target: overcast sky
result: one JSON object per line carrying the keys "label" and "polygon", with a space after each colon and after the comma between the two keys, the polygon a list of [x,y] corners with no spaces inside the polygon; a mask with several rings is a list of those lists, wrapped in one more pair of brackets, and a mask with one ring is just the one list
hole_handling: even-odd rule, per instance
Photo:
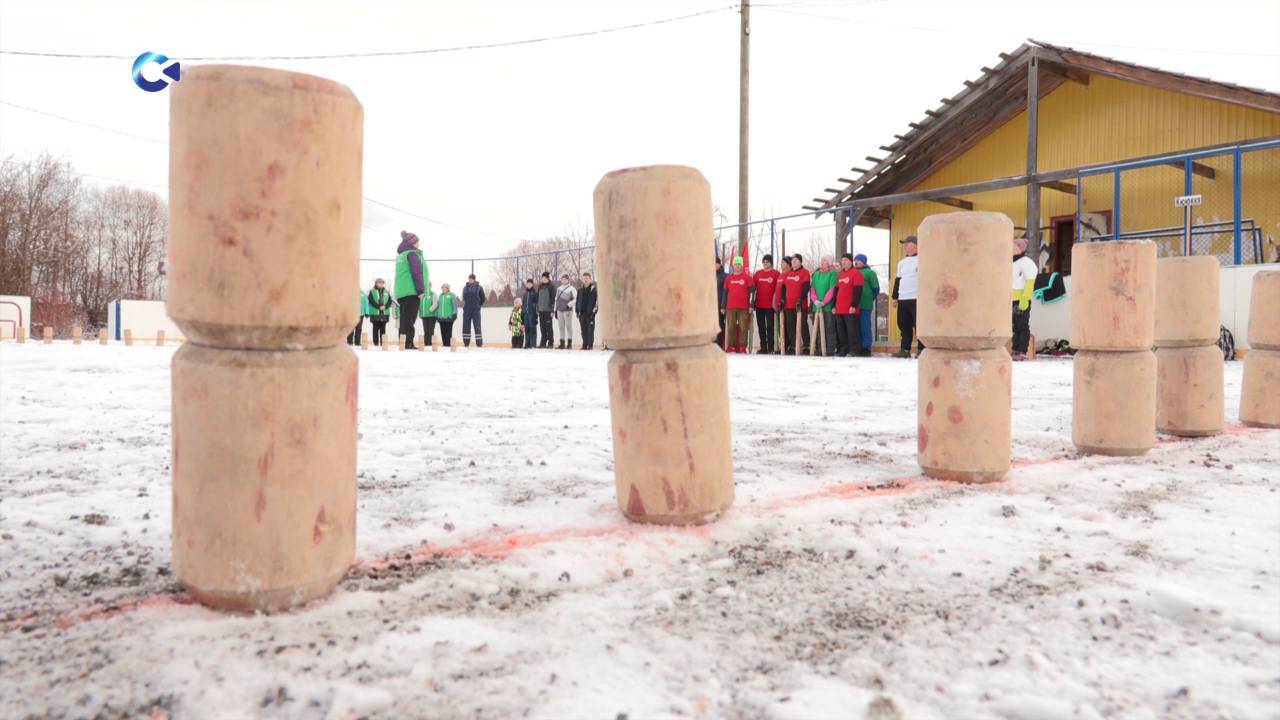
{"label": "overcast sky", "polygon": [[[738,13],[732,1],[562,2],[272,2],[211,3],[5,2],[0,4],[0,50],[127,55],[121,60],[59,59],[0,55],[0,100],[163,141],[167,136],[168,93],[144,93],[130,82],[131,58],[148,49],[178,59],[201,56],[314,54],[426,49],[518,40],[655,21],[712,9],[703,16],[606,34],[511,47],[398,57],[256,62],[333,78],[350,86],[365,106],[365,196],[463,229],[437,224],[365,203],[363,253],[390,257],[401,228],[420,234],[428,257],[469,257],[499,253],[515,239],[544,237],[592,221],[591,192],[601,174],[620,167],[659,163],[692,164],[710,179],[714,200],[732,220],[737,206]],[[1234,2],[936,2],[760,0],[752,10],[751,133],[751,203],[754,215],[794,213],[921,116],[1027,37],[1062,43],[1120,59],[1280,91],[1280,1]],[[0,153],[25,155],[47,150],[72,162],[80,173],[150,184],[165,192],[168,148],[0,105]],[[880,257],[883,240],[868,234],[858,246]],[[804,232],[814,219],[792,221],[792,232]]]}

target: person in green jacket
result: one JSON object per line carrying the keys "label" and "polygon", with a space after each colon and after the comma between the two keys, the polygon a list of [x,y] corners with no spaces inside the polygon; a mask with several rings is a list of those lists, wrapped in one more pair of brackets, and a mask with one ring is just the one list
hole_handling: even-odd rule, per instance
{"label": "person in green jacket", "polygon": [[411,232],[402,231],[400,244],[397,251],[396,271],[394,285],[394,294],[400,309],[399,328],[407,349],[415,349],[415,325],[418,321],[420,306],[425,294],[429,279],[428,269],[422,252],[419,248],[419,238]]}
{"label": "person in green jacket", "polygon": [[880,293],[880,285],[877,274],[868,264],[868,260],[866,254],[856,254],[854,258],[854,265],[864,277],[862,296],[860,303],[861,312],[859,318],[862,347],[858,355],[864,357],[871,357],[875,337],[874,332],[875,305]]}
{"label": "person in green jacket", "polygon": [[442,342],[445,347],[450,347],[451,343],[453,325],[457,317],[458,297],[450,291],[449,283],[443,283],[441,291],[436,300],[436,320],[440,328]]}
{"label": "person in green jacket", "polygon": [[424,348],[431,345],[434,334],[436,322],[437,302],[437,294],[433,291],[431,283],[427,282],[426,291],[421,302],[420,316],[422,319],[424,338]]}
{"label": "person in green jacket", "polygon": [[830,256],[823,256],[820,261],[819,268],[811,277],[810,300],[816,323],[822,323],[825,346],[823,354],[829,357],[835,355],[835,322],[832,313],[835,297],[835,288],[839,273],[836,269]]}
{"label": "person in green jacket", "polygon": [[362,327],[364,322],[364,318],[370,314],[368,297],[366,293],[359,291],[360,301],[359,300],[360,314],[357,323],[352,332],[347,337],[347,345],[359,346],[362,338]]}
{"label": "person in green jacket", "polygon": [[390,293],[386,288],[385,279],[377,278],[373,289],[367,295],[368,309],[368,315],[370,319],[372,328],[372,342],[374,346],[382,346],[387,324],[391,316],[391,310],[394,303]]}
{"label": "person in green jacket", "polygon": [[509,318],[509,329],[511,333],[511,345],[512,349],[518,349],[523,347],[524,343],[525,324],[522,305],[524,304],[521,297],[515,297],[513,303],[513,308]]}

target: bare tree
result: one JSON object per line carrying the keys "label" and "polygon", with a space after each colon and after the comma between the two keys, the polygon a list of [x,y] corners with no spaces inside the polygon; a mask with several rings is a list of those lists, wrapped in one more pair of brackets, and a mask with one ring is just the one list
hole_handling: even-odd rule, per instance
{"label": "bare tree", "polygon": [[568,274],[573,282],[579,283],[583,272],[594,272],[595,261],[594,248],[594,234],[591,229],[580,223],[569,227],[563,234],[539,240],[523,240],[502,254],[504,258],[494,263],[491,277],[487,280],[491,286],[517,289],[522,288],[525,278],[537,278],[544,272],[550,273],[558,282],[559,275]]}

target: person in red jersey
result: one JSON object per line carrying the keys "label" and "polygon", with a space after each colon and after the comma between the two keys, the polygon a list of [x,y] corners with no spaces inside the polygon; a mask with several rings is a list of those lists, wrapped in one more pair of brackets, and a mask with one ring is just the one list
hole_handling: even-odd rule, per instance
{"label": "person in red jersey", "polygon": [[799,322],[802,336],[801,346],[798,351],[802,355],[809,355],[810,330],[804,316],[810,285],[811,276],[809,270],[803,267],[803,256],[797,253],[791,257],[791,268],[782,274],[781,278],[783,287],[784,339],[785,355],[795,355],[797,351],[795,345],[797,330],[797,322]]}
{"label": "person in red jersey", "polygon": [[745,272],[744,263],[742,257],[735,257],[732,262],[733,272],[727,276],[724,282],[726,314],[726,328],[725,351],[730,352],[745,353],[752,306],[753,295],[756,285],[753,277]]}
{"label": "person in red jersey", "polygon": [[771,354],[775,353],[776,317],[774,307],[778,282],[781,274],[778,270],[773,268],[772,254],[765,254],[762,258],[763,268],[754,273],[753,278],[756,288],[756,297],[755,310],[757,319],[760,353]]}
{"label": "person in red jersey", "polygon": [[841,257],[840,270],[837,279],[833,314],[836,328],[836,357],[846,357],[858,355],[861,350],[859,323],[860,305],[864,281],[861,271],[854,267],[853,257],[847,253]]}

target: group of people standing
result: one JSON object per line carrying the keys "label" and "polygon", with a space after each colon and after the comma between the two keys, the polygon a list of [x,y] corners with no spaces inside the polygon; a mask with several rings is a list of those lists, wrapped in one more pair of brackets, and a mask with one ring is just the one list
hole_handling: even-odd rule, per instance
{"label": "group of people standing", "polygon": [[360,294],[361,319],[347,339],[348,344],[360,345],[364,318],[369,318],[372,329],[372,344],[379,347],[385,342],[386,328],[390,321],[397,320],[399,333],[405,340],[405,349],[416,349],[416,325],[420,319],[422,325],[424,346],[430,344],[438,324],[443,345],[452,344],[453,328],[461,309],[463,317],[463,344],[469,346],[474,339],[477,347],[483,346],[480,310],[486,299],[484,290],[473,274],[469,276],[460,300],[448,283],[443,283],[438,294],[433,288],[418,237],[413,233],[402,230],[398,249],[392,288],[388,289],[385,279],[377,278],[373,288]]}
{"label": "group of people standing", "polygon": [[[568,273],[561,275],[558,287],[552,284],[550,272],[543,272],[536,286],[533,278],[526,278],[523,294],[515,298],[509,324],[512,337],[512,348],[551,348],[558,332],[559,341],[556,349],[573,349],[574,343],[573,321],[576,316],[580,327],[582,351],[594,349],[596,315],[598,311],[598,290],[590,272],[582,273],[581,288],[575,288]],[[553,329],[553,320],[558,321],[558,328]]]}
{"label": "group of people standing", "polygon": [[725,273],[720,257],[716,258],[717,285],[719,289],[720,329],[716,342],[728,352],[746,352],[753,313],[756,318],[760,354],[808,355],[813,346],[811,333],[816,330],[824,339],[823,345],[816,349],[829,356],[869,356],[874,341],[873,322],[875,302],[880,292],[879,276],[867,265],[867,256],[844,253],[837,266],[829,256],[821,258],[818,270],[812,272],[804,266],[804,257],[800,253],[784,257],[780,270],[774,268],[772,254],[762,256],[762,269],[748,275],[741,257],[733,258],[731,272]]}
{"label": "group of people standing", "polygon": [[[421,320],[425,347],[430,344],[438,325],[442,342],[446,347],[452,343],[454,325],[460,312],[463,320],[461,339],[464,346],[484,347],[481,312],[487,298],[483,287],[472,273],[463,288],[461,298],[452,292],[449,283],[442,284],[439,293],[434,290],[419,239],[414,233],[402,230],[391,289],[381,277],[367,293],[360,292],[360,321],[346,339],[349,345],[361,344],[364,318],[368,318],[372,327],[372,345],[383,346],[388,322],[397,319],[399,333],[405,340],[405,349],[416,349],[416,323]],[[536,287],[532,278],[526,279],[524,294],[516,297],[509,322],[512,348],[550,348],[555,340],[554,319],[559,321],[559,349],[572,349],[574,344],[574,317],[579,320],[583,349],[594,349],[595,316],[598,310],[597,289],[590,272],[583,273],[581,288],[574,287],[568,274],[562,275],[559,286],[552,285],[550,273],[545,271]]]}

